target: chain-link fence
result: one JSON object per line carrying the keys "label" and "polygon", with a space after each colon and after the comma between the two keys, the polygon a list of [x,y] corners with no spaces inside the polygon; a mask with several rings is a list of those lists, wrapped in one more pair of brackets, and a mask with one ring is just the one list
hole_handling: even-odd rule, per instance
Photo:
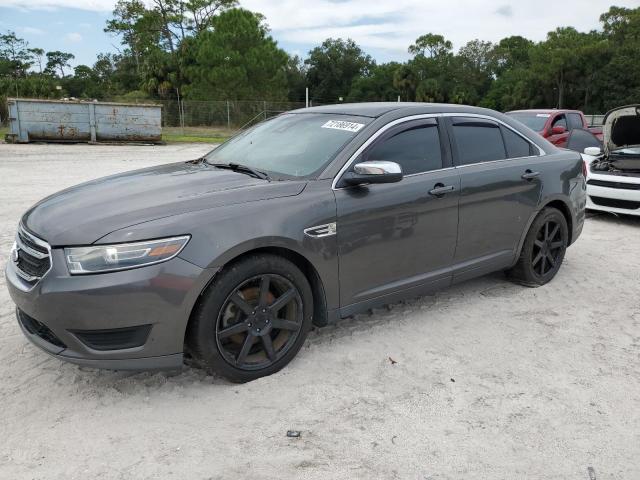
{"label": "chain-link fence", "polygon": [[[162,105],[161,122],[164,134],[170,140],[174,140],[180,136],[180,140],[207,141],[221,141],[240,129],[247,127],[283,112],[305,107],[305,102],[277,102],[262,100],[249,101],[245,100],[199,101],[177,99],[167,100],[131,99],[115,98],[104,100],[132,104],[141,103]],[[0,98],[0,128],[7,129],[8,125],[8,116],[6,108],[6,98]]]}
{"label": "chain-link fence", "polygon": [[[165,132],[179,132],[183,135],[226,136],[233,132],[280,113],[304,107],[305,102],[277,102],[262,100],[226,100],[218,101],[170,100],[150,100],[146,99],[134,100],[127,99],[126,103],[153,103],[162,105],[162,127]],[[6,108],[6,98],[0,97],[0,126],[8,127],[8,114]],[[603,115],[586,115],[589,125],[602,125]],[[124,101],[120,97],[119,102]]]}
{"label": "chain-link fence", "polygon": [[218,101],[166,100],[152,102],[162,104],[162,127],[221,127],[231,130],[240,128],[256,121],[265,119],[278,113],[304,107],[304,102],[275,102],[259,100],[255,101],[240,101],[236,100]]}

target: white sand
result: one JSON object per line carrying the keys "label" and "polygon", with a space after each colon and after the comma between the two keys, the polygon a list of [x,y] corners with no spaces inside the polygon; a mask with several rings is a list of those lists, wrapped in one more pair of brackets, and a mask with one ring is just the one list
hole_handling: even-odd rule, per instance
{"label": "white sand", "polygon": [[[276,375],[239,386],[186,367],[181,374],[123,373],[82,369],[51,358],[27,342],[20,331],[2,278],[0,288],[0,479],[276,479],[589,479],[588,468],[593,466],[597,479],[640,479],[640,219],[618,219],[607,215],[590,218],[578,243],[569,249],[563,268],[551,284],[534,290],[513,285],[498,274],[472,281],[431,296],[417,299],[315,331],[292,364]],[[158,147],[27,145],[0,145],[0,262],[4,267],[20,214],[39,198],[73,184],[107,174],[169,161],[196,157],[208,149],[206,144]],[[286,438],[289,429],[302,431],[300,438]]]}

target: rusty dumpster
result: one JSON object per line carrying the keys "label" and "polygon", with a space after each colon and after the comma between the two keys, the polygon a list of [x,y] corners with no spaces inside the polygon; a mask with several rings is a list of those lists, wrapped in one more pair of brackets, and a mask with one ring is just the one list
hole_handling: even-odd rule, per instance
{"label": "rusty dumpster", "polygon": [[41,142],[145,142],[156,143],[161,141],[161,105],[149,104],[133,104],[102,102],[9,98],[7,102],[9,115],[9,132],[6,139],[10,142],[25,143],[36,141]]}

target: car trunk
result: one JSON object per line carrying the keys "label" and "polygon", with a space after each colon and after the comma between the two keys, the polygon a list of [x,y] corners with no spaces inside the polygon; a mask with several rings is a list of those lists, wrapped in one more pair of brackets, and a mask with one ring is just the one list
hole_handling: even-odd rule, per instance
{"label": "car trunk", "polygon": [[603,131],[604,139],[604,155],[591,164],[592,172],[603,173],[612,173],[620,175],[640,176],[640,105],[634,105],[615,109],[607,113],[605,117]]}

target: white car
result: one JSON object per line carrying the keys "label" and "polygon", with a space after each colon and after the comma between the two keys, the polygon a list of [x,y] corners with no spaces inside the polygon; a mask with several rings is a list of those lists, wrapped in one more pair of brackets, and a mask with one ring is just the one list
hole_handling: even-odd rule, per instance
{"label": "white car", "polygon": [[640,105],[633,105],[614,109],[607,113],[604,119],[603,134],[603,151],[598,147],[586,147],[582,155],[587,165],[587,209],[622,214],[640,216]]}

